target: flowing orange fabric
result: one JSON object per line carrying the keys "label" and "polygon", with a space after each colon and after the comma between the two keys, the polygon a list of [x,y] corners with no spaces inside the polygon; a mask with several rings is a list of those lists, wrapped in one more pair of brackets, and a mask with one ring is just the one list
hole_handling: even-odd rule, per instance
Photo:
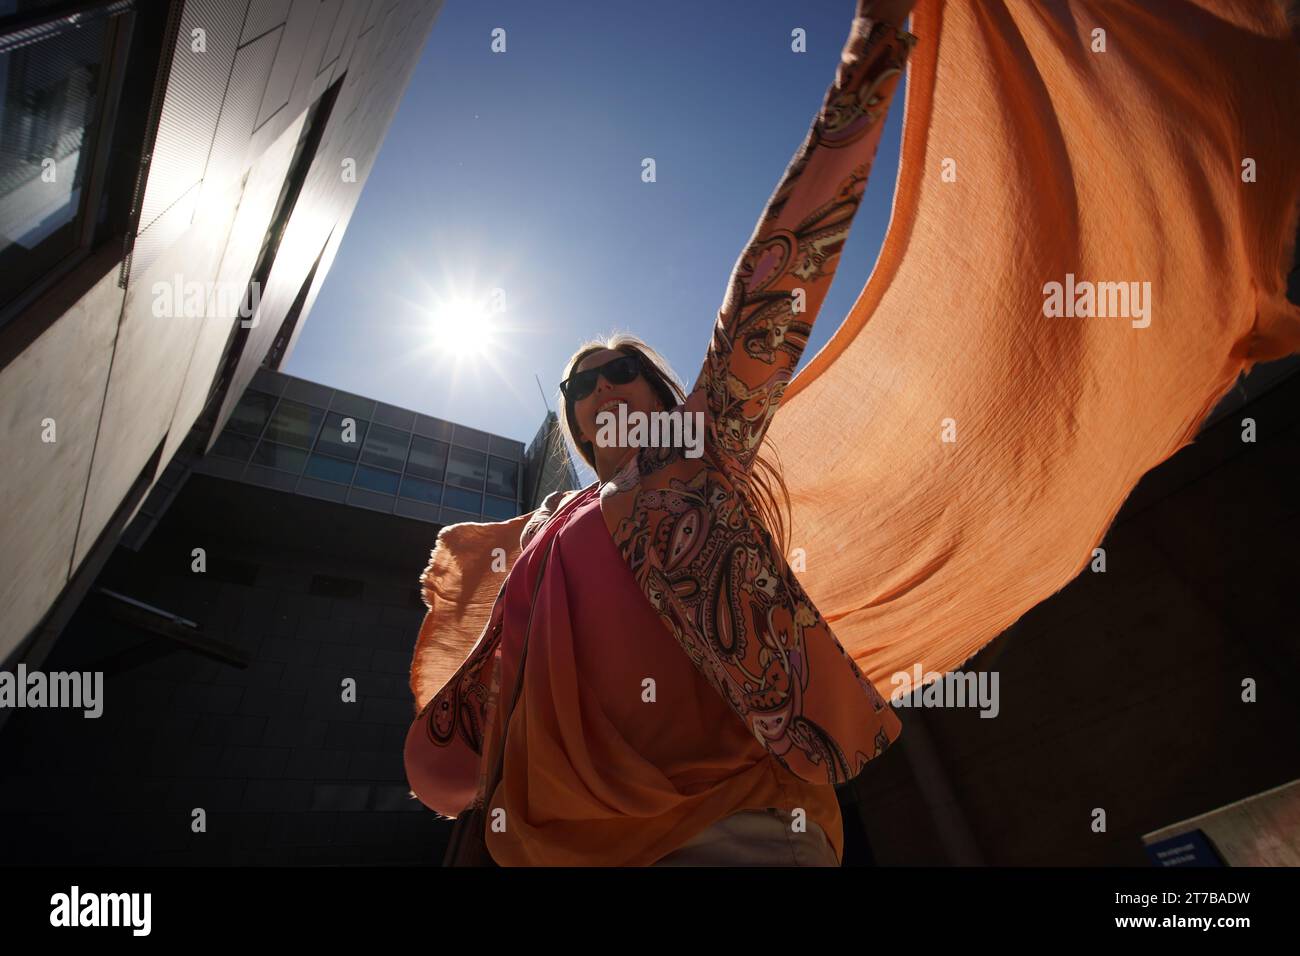
{"label": "flowing orange fabric", "polygon": [[[476,523],[467,521],[440,529],[429,563],[419,578],[424,603],[428,609],[417,637],[410,673],[410,683],[417,715],[469,659],[495,650],[484,632],[508,571],[520,552],[520,535],[532,516],[527,514],[505,522]],[[475,785],[483,770],[478,756],[485,727],[476,727],[470,746],[438,748],[418,736],[414,722],[404,747],[406,769],[413,796],[436,791],[446,801],[427,807],[444,816],[455,816],[475,798]]]}
{"label": "flowing orange fabric", "polygon": [[[487,803],[508,825],[485,834],[492,857],[502,866],[642,866],[651,864],[732,812],[780,808],[790,826],[796,808],[824,830],[838,858],[843,854],[842,822],[834,786],[803,781],[772,758],[688,659],[647,601],[609,536],[594,485],[548,524],[537,543],[522,553],[505,588],[500,673],[503,709],[516,679],[522,642],[543,549],[551,548],[532,618],[523,688],[508,727],[503,778]],[[491,731],[489,752],[499,752],[501,729],[500,709]],[[424,789],[420,796],[437,802],[438,793]]]}
{"label": "flowing orange fabric", "polygon": [[[909,28],[920,38],[909,64],[900,170],[890,227],[871,279],[836,335],[791,383],[770,431],[784,461],[794,509],[792,545],[805,553],[799,580],[868,678],[887,694],[891,676],[914,667],[937,674],[959,667],[1005,628],[1079,574],[1141,475],[1193,441],[1204,418],[1250,365],[1300,349],[1300,311],[1284,299],[1300,189],[1300,53],[1279,4],[1258,1],[946,2],[920,0]],[[1073,317],[1044,315],[1049,283],[1150,282],[1149,315],[1087,315],[1082,291]]]}
{"label": "flowing orange fabric", "polygon": [[445,526],[440,530],[428,564],[419,579],[423,600],[428,610],[417,637],[409,680],[418,713],[466,661],[481,636],[502,585],[520,551],[520,535],[531,516],[530,512],[505,522],[480,523],[466,522]]}
{"label": "flowing orange fabric", "polygon": [[[920,38],[909,62],[900,174],[890,230],[867,286],[834,338],[789,385],[769,431],[781,452],[794,509],[791,564],[845,650],[873,683],[886,685],[897,672],[952,670],[1080,572],[1141,475],[1192,441],[1208,412],[1250,365],[1300,349],[1300,311],[1285,301],[1283,284],[1300,197],[1300,126],[1290,102],[1300,81],[1297,43],[1278,5],[1264,1],[920,2],[910,28]],[[514,562],[523,516],[514,522],[444,528],[425,578],[430,609],[412,665],[412,687],[419,712],[482,640],[505,570],[490,570],[495,547]],[[416,790],[423,784],[418,734],[408,741],[408,770]],[[468,787],[442,804],[457,813],[474,795]]]}

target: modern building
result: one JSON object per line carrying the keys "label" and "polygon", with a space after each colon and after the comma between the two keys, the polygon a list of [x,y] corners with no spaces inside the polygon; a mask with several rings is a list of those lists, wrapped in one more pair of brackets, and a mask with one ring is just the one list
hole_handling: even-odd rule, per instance
{"label": "modern building", "polygon": [[[530,456],[521,443],[260,367],[210,451],[202,457],[183,446],[145,501],[43,664],[46,673],[103,673],[103,714],[94,720],[55,711],[5,711],[0,729],[0,862],[437,864],[448,828],[409,796],[401,750],[414,712],[408,672],[425,609],[418,582],[443,523],[509,518],[523,511],[524,474],[543,474],[543,498],[565,473],[536,457],[554,442],[537,441]],[[189,816],[202,809],[206,830],[193,832]]]}
{"label": "modern building", "polygon": [[521,513],[524,444],[260,368],[198,471],[435,523],[506,520]]}
{"label": "modern building", "polygon": [[[441,4],[412,0],[39,0],[0,6],[0,404],[5,466],[0,472],[0,660],[41,659],[174,459],[202,457],[224,433],[257,369],[280,367],[312,307]],[[288,461],[297,445],[268,440],[259,453]],[[361,470],[348,492],[386,494],[365,485],[385,480]],[[451,493],[448,504],[476,514],[474,496]],[[485,487],[481,507],[503,509],[517,492],[491,499]]]}
{"label": "modern building", "polygon": [[556,490],[579,488],[579,478],[570,455],[567,442],[559,426],[558,418],[554,412],[548,411],[547,417],[529,445],[525,456],[524,491],[525,510],[533,510],[540,506],[547,495]]}

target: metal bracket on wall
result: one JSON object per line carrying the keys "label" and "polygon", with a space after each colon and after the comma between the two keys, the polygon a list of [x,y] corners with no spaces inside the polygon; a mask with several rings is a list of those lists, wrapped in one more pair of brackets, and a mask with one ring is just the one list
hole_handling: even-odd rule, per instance
{"label": "metal bracket on wall", "polygon": [[103,603],[109,616],[121,622],[183,645],[188,649],[226,664],[245,669],[250,665],[250,657],[239,647],[204,634],[198,623],[103,587],[97,587],[94,592],[108,599]]}

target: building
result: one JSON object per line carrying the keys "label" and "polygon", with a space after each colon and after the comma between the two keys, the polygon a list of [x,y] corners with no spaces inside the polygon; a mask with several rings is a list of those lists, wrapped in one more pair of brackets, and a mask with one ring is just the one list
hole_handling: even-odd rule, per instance
{"label": "building", "polygon": [[579,478],[568,450],[568,446],[555,413],[548,410],[547,417],[527,449],[524,479],[524,492],[525,510],[535,510],[552,491],[579,488]]}
{"label": "building", "polygon": [[436,523],[507,520],[521,513],[523,445],[517,442],[260,368],[207,457],[196,466],[197,471]]}
{"label": "building", "polygon": [[[195,457],[184,446],[146,500],[43,663],[47,672],[104,674],[102,716],[92,719],[57,711],[4,711],[9,723],[0,734],[0,764],[7,768],[0,792],[0,859],[9,862],[280,864],[438,863],[448,827],[409,797],[401,749],[414,712],[409,677],[412,649],[425,612],[418,583],[440,528],[449,521],[495,521],[523,512],[524,475],[546,470],[520,443],[260,367],[207,456]],[[190,816],[201,809],[206,830],[193,832]]]}
{"label": "building", "polygon": [[0,659],[41,658],[178,452],[200,457],[221,435],[259,367],[276,368],[293,346],[342,240],[348,221],[441,5],[417,0],[209,0],[69,3],[46,0],[0,16],[0,72],[4,85],[0,162],[0,433],[5,449],[0,572]]}

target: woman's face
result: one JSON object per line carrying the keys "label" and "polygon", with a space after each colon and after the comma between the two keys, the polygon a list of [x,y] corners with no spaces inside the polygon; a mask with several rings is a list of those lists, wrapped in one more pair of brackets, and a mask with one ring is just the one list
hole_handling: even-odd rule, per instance
{"label": "woman's face", "polygon": [[[604,409],[618,415],[618,402],[626,404],[628,413],[638,411],[647,413],[662,410],[663,406],[646,376],[642,372],[629,382],[617,385],[611,384],[602,373],[598,376],[596,386],[592,393],[574,404],[574,417],[579,427],[582,440],[594,443],[600,427],[596,416]],[[597,367],[628,354],[617,350],[601,349],[584,357],[573,370],[574,373]]]}

